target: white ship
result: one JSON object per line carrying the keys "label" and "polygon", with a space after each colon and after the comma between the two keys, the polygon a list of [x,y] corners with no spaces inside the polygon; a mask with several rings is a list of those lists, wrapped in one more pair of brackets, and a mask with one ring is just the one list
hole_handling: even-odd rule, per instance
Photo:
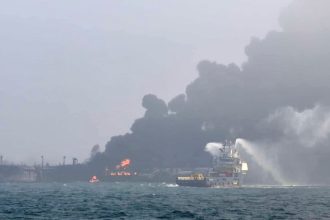
{"label": "white ship", "polygon": [[241,161],[240,156],[238,150],[234,144],[222,145],[220,142],[217,147],[218,152],[216,152],[216,156],[213,157],[213,168],[209,172],[205,174],[201,173],[194,173],[190,175],[186,176],[178,176],[176,179],[176,183],[181,186],[211,187],[238,187],[242,185],[244,175],[248,172],[248,166],[246,162]]}

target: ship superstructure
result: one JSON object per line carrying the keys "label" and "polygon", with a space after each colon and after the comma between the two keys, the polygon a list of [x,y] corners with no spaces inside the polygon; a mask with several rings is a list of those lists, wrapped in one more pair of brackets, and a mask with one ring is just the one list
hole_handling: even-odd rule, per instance
{"label": "ship superstructure", "polygon": [[237,147],[233,144],[223,145],[219,143],[216,148],[217,152],[213,155],[213,168],[206,173],[194,173],[190,175],[181,176],[177,176],[176,181],[178,185],[186,186],[207,187],[238,187],[242,185],[243,177],[248,171],[248,166],[246,162],[241,161],[239,153]]}

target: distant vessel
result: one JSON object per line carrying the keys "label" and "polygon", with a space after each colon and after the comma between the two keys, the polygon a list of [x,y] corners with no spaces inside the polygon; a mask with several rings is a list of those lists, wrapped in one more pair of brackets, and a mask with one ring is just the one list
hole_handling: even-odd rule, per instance
{"label": "distant vessel", "polygon": [[91,183],[98,183],[99,181],[99,180],[96,176],[92,176],[92,178],[88,181]]}
{"label": "distant vessel", "polygon": [[226,145],[219,144],[220,147],[218,149],[217,156],[214,156],[213,161],[213,168],[205,173],[193,173],[189,175],[179,175],[176,179],[176,183],[181,186],[204,187],[238,187],[242,185],[243,177],[248,171],[248,166],[246,162],[241,161],[240,156],[238,150],[235,145],[231,144],[226,146]]}

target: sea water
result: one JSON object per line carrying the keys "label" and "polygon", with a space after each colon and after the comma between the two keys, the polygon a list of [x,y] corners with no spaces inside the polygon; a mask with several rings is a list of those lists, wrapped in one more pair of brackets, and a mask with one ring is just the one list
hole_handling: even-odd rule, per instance
{"label": "sea water", "polygon": [[0,219],[330,219],[330,187],[310,186],[289,186],[285,187],[273,186],[251,186],[239,188],[226,188],[222,189],[183,187],[179,187],[173,184],[159,183],[117,183],[103,182],[95,184],[77,182],[76,183],[0,183]]}

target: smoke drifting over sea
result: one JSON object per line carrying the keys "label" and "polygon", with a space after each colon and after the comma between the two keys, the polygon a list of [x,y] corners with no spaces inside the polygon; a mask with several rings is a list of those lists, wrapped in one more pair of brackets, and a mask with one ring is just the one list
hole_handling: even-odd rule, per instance
{"label": "smoke drifting over sea", "polygon": [[277,109],[275,113],[271,114],[267,119],[267,121],[273,128],[277,129],[280,134],[281,131],[281,138],[288,141],[297,142],[304,147],[316,147],[325,143],[329,141],[330,129],[330,111],[329,107],[317,105],[312,108],[301,111],[296,110],[292,107],[288,107]]}
{"label": "smoke drifting over sea", "polygon": [[256,146],[262,146],[262,149],[273,154],[272,158],[276,160],[275,167],[281,174],[286,181],[295,184],[301,184],[318,183],[316,184],[329,183],[330,177],[327,170],[327,164],[330,157],[330,149],[329,145],[330,139],[330,111],[329,107],[319,105],[315,105],[314,107],[305,109],[300,111],[290,106],[277,109],[274,113],[270,114],[263,122],[263,127],[270,132],[277,135],[268,138],[264,137],[256,141]]}
{"label": "smoke drifting over sea", "polygon": [[[167,104],[154,95],[146,95],[143,99],[143,105],[146,109],[145,116],[136,120],[131,127],[131,132],[124,135],[112,137],[106,146],[106,151],[94,157],[93,164],[100,166],[110,163],[116,165],[121,158],[131,157],[133,165],[140,168],[163,167],[193,167],[210,165],[210,155],[203,149],[207,142],[215,142],[242,137],[250,141],[243,144],[248,154],[254,155],[255,161],[250,157],[249,181],[255,183],[272,182],[288,182],[308,184],[330,184],[330,176],[328,168],[330,157],[329,137],[330,131],[330,94],[330,23],[330,1],[326,0],[313,1],[307,0],[296,0],[283,12],[279,20],[283,31],[270,31],[264,39],[253,38],[245,50],[248,57],[247,62],[240,67],[235,64],[224,65],[208,61],[201,61],[197,67],[199,76],[187,86],[185,93],[174,98]],[[268,179],[266,173],[271,173]],[[214,152],[210,147],[209,152]]]}

